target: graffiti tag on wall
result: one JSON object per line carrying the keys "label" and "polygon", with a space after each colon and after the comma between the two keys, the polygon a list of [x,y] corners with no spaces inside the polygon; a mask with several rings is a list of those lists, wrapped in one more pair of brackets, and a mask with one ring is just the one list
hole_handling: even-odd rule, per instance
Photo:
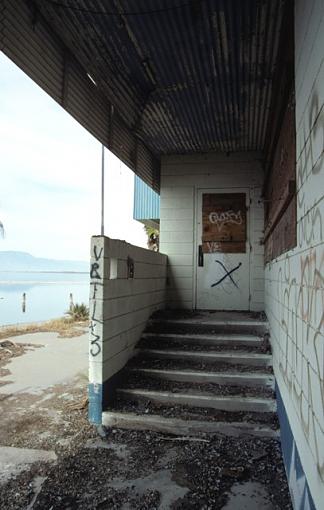
{"label": "graffiti tag on wall", "polygon": [[209,214],[209,219],[210,223],[215,224],[216,224],[218,231],[222,230],[225,224],[232,224],[241,225],[243,221],[242,215],[240,210],[236,212],[232,210],[226,210],[228,211],[220,212],[214,212],[214,211]]}
{"label": "graffiti tag on wall", "polygon": [[[97,302],[97,298],[98,286],[103,284],[95,281],[93,284],[93,293],[91,297],[90,316],[90,324],[89,328],[90,332],[90,354],[93,358],[97,356],[101,353],[102,347],[101,328],[98,327],[103,323],[96,316]],[[99,251],[98,248],[95,244],[93,250],[93,256],[94,260],[91,264],[90,273],[90,278],[96,280],[102,280],[101,267],[103,250],[102,246]]]}

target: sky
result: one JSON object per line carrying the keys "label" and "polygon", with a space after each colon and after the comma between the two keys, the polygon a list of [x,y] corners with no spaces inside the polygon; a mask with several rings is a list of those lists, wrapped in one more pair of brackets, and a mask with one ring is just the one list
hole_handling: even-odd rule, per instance
{"label": "sky", "polygon": [[[100,235],[101,215],[101,144],[2,53],[0,51],[0,219],[5,229],[5,237],[0,239],[0,250],[25,251],[39,257],[74,260],[89,260],[91,235]],[[105,234],[112,238],[123,239],[133,244],[146,247],[146,237],[142,224],[133,219],[133,200],[134,174],[109,151],[105,149]]]}

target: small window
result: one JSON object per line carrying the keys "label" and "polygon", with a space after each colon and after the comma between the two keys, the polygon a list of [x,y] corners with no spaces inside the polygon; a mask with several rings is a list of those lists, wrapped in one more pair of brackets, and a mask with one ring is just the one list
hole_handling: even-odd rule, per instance
{"label": "small window", "polygon": [[118,259],[116,258],[111,258],[110,261],[110,270],[109,279],[117,279],[118,275]]}

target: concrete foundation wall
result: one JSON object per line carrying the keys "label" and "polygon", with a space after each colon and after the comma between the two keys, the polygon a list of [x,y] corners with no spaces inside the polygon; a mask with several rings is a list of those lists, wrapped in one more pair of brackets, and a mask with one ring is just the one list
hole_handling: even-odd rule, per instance
{"label": "concrete foundation wall", "polygon": [[260,242],[263,238],[264,218],[264,211],[263,204],[260,200],[263,177],[260,154],[254,153],[234,153],[228,156],[224,154],[210,154],[187,156],[172,156],[163,158],[161,172],[160,227],[160,251],[168,254],[168,273],[167,306],[171,308],[195,308],[195,299],[196,283],[195,279],[196,259],[196,210],[197,190],[203,188],[220,189],[231,188],[235,193],[235,188],[249,188],[251,201],[249,232],[252,249],[250,263],[250,280],[251,310],[264,310],[264,249]]}
{"label": "concrete foundation wall", "polygon": [[107,399],[105,387],[110,379],[121,370],[132,355],[135,345],[139,340],[149,317],[155,311],[165,307],[165,293],[167,256],[131,245],[123,241],[115,240],[100,236],[94,236],[91,243],[90,326],[89,348],[90,420],[97,422],[101,416],[102,402]]}
{"label": "concrete foundation wall", "polygon": [[[324,508],[324,246],[323,241],[324,199],[324,0],[296,1],[295,21],[295,63],[297,167],[297,247],[266,265],[265,278],[265,297],[266,311],[270,324],[274,358],[274,368],[277,381],[294,440],[291,455],[292,461],[287,465],[290,484],[296,510],[309,508],[307,482],[317,510]],[[305,476],[301,476],[301,469],[295,462],[295,446]],[[287,439],[282,437],[284,444]]]}

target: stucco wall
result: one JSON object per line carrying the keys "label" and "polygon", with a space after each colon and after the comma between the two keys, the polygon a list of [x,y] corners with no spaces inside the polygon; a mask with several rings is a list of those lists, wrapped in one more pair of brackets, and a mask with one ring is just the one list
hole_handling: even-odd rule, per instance
{"label": "stucco wall", "polygon": [[264,310],[264,264],[263,257],[264,249],[260,242],[263,238],[263,204],[260,199],[263,176],[259,155],[255,153],[235,153],[228,156],[224,154],[213,154],[186,156],[172,156],[163,158],[161,172],[160,233],[160,251],[168,254],[168,271],[167,306],[173,308],[186,308],[190,309],[195,307],[195,276],[196,254],[195,234],[196,224],[196,204],[197,190],[203,188],[211,188],[219,190],[223,188],[232,188],[234,193],[236,188],[249,188],[252,201],[250,207],[250,240],[252,247],[250,262],[251,266],[250,277],[251,310]]}
{"label": "stucco wall", "polygon": [[295,22],[296,140],[297,180],[297,247],[268,264],[265,273],[265,304],[271,330],[276,378],[285,409],[306,478],[298,474],[294,461],[290,463],[289,477],[296,508],[307,509],[307,481],[317,509],[324,508],[324,332],[324,251],[323,247],[324,193],[324,43],[324,0],[300,1],[296,3]]}
{"label": "stucco wall", "polygon": [[[100,236],[94,236],[91,243],[90,300],[89,372],[90,419],[95,422],[100,422],[101,418],[102,402],[107,399],[105,385],[126,363],[131,356],[150,315],[155,311],[165,306],[166,265],[167,259],[165,255],[131,245],[123,241],[115,240]],[[133,262],[134,273],[132,278],[128,273],[128,262]]]}

